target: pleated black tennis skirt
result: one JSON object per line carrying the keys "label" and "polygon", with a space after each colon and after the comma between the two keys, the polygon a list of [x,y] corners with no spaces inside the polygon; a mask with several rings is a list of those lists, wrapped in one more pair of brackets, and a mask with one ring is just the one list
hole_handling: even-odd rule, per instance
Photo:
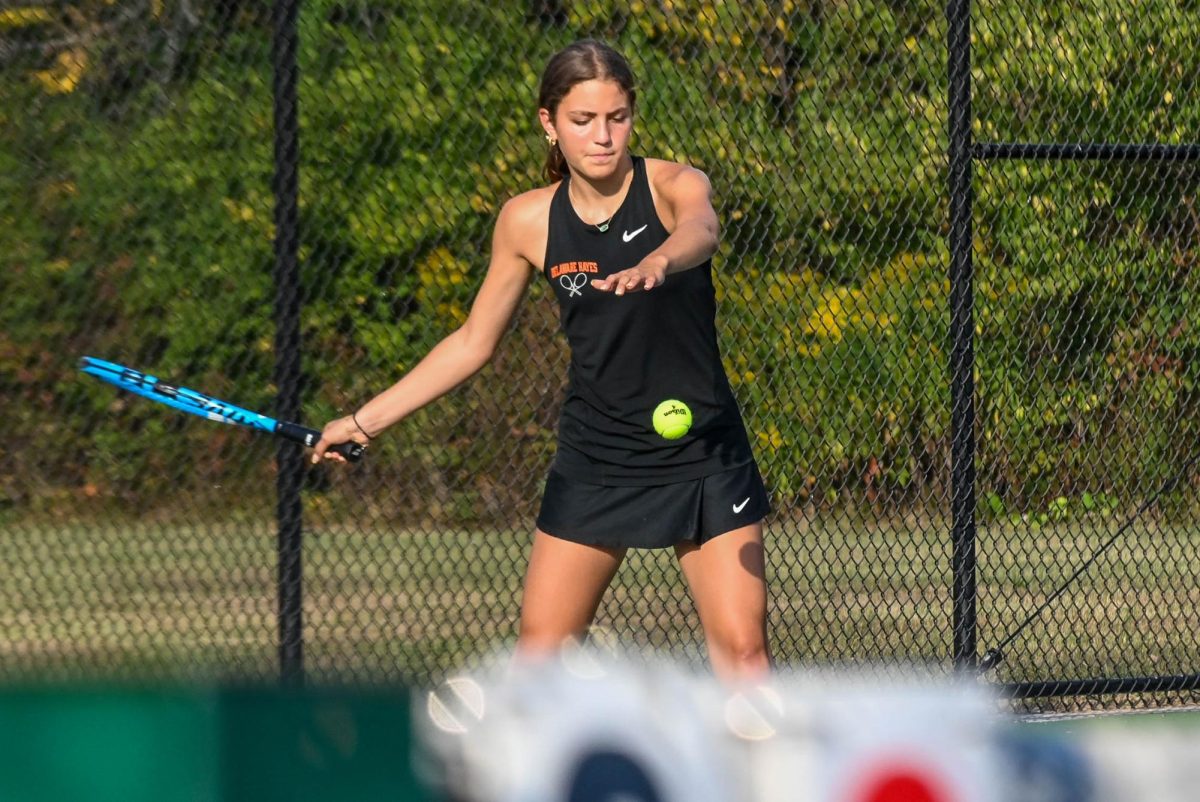
{"label": "pleated black tennis skirt", "polygon": [[555,537],[585,544],[617,548],[664,548],[687,542],[701,544],[724,533],[761,521],[770,511],[768,495],[756,463],[752,462],[710,476],[678,483],[648,486],[606,486],[581,482],[551,471],[547,479],[537,522],[539,530]]}

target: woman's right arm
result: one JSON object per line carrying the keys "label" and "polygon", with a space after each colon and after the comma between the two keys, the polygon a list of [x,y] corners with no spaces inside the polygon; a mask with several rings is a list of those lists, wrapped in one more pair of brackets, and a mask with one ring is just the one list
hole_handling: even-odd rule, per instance
{"label": "woman's right arm", "polygon": [[453,389],[480,370],[492,357],[524,294],[530,278],[532,266],[523,249],[533,239],[531,227],[536,225],[537,216],[527,198],[517,198],[506,203],[498,216],[493,233],[491,260],[486,275],[465,322],[441,341],[405,376],[367,402],[352,415],[336,419],[326,424],[312,455],[313,464],[324,458],[342,461],[341,456],[326,449],[334,445],[352,440],[364,444],[388,427]]}

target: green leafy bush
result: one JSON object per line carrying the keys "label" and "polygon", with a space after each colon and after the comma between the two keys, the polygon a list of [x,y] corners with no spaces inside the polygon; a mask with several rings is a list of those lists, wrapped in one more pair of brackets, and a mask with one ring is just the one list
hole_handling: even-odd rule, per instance
{"label": "green leafy bush", "polygon": [[[635,151],[691,162],[710,174],[725,232],[717,262],[724,352],[758,452],[779,503],[945,506],[949,439],[945,27],[942,5],[924,0],[539,2],[523,17],[496,3],[313,0],[301,14],[300,150],[305,418],[315,422],[359,403],[400,375],[465,318],[484,271],[492,221],[505,198],[539,184],[543,146],[533,109],[540,69],[551,52],[583,34],[606,37],[626,51],[640,79]],[[0,493],[19,508],[50,510],[80,493],[154,507],[271,478],[268,444],[175,417],[76,379],[74,359],[83,352],[112,357],[268,411],[273,403],[272,109],[268,20],[247,10],[197,12],[166,2],[137,42],[103,32],[90,49],[35,53],[0,67],[0,385],[10,402]],[[1185,460],[1197,423],[1196,364],[1196,168],[1181,165],[1016,163],[977,167],[975,244],[981,498],[984,513],[1086,509],[1084,500],[1146,491]],[[975,136],[993,140],[1182,142],[1200,126],[1200,104],[1188,89],[1199,68],[1200,13],[1176,2],[1023,5],[995,0],[974,6]],[[389,494],[366,493],[393,509],[470,520],[528,510],[547,462],[565,371],[550,299],[536,281],[520,325],[486,375],[399,426],[373,453]],[[0,36],[40,37],[43,15],[4,13]],[[80,17],[104,30],[105,6],[81,4]]]}

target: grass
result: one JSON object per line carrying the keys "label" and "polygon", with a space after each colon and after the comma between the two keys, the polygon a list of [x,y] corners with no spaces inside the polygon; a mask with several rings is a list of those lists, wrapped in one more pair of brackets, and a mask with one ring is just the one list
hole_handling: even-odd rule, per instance
{"label": "grass", "polygon": [[[110,677],[271,679],[277,672],[275,534],[269,518],[258,521],[192,526],[145,524],[5,527],[0,540],[7,568],[0,580],[0,677],[106,678]],[[316,529],[305,534],[305,658],[308,675],[316,681],[399,679],[424,683],[513,642],[529,531],[354,530],[341,526]],[[777,521],[768,528],[772,645],[781,663],[947,662],[951,651],[950,542],[945,524],[832,518]],[[1012,644],[996,677],[1005,681],[1192,672],[1200,659],[1194,612],[1200,605],[1200,529],[1145,522],[1132,529]],[[996,645],[1115,530],[1115,520],[1098,520],[1039,527],[981,526],[977,546],[979,651]],[[699,660],[703,653],[698,621],[673,557],[666,552],[632,552],[601,607],[596,623],[629,647],[674,651]]]}

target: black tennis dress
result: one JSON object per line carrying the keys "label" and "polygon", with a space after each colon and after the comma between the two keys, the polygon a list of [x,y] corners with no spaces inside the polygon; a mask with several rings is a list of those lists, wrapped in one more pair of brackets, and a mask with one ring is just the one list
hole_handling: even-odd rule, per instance
{"label": "black tennis dress", "polygon": [[[560,305],[561,325],[570,346],[569,384],[560,419],[556,456],[547,482],[537,526],[546,533],[573,541],[615,547],[663,547],[686,541],[698,542],[757,521],[768,512],[768,501],[719,352],[715,325],[716,305],[711,259],[689,270],[668,275],[661,286],[620,296],[592,288],[591,282],[636,265],[665,241],[669,234],[656,214],[644,159],[634,156],[632,185],[605,231],[578,218],[568,196],[569,177],[565,177],[552,198],[544,272]],[[651,418],[656,405],[669,398],[685,402],[693,412],[693,426],[681,439],[668,440],[655,433]]]}

